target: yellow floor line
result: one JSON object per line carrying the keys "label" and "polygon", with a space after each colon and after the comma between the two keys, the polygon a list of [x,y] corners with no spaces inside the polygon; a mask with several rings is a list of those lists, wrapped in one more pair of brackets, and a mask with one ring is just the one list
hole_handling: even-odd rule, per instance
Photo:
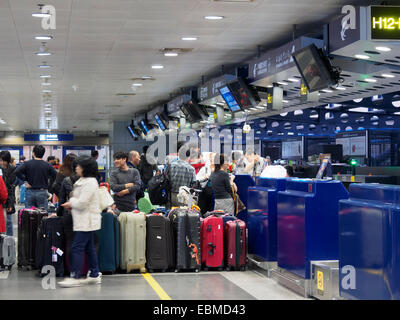
{"label": "yellow floor line", "polygon": [[160,298],[162,300],[172,300],[169,296],[158,283],[158,282],[148,273],[141,274],[157,294]]}

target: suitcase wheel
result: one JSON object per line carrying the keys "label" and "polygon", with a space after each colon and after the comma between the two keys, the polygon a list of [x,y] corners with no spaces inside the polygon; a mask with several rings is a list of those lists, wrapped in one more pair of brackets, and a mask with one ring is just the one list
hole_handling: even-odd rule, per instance
{"label": "suitcase wheel", "polygon": [[231,271],[231,268],[230,267],[226,267],[226,271]]}
{"label": "suitcase wheel", "polygon": [[209,270],[206,266],[206,268],[204,268],[204,271],[208,271]]}
{"label": "suitcase wheel", "polygon": [[177,269],[175,269],[175,273],[178,273],[180,271]]}
{"label": "suitcase wheel", "polygon": [[223,271],[223,269],[224,268],[220,267],[216,270],[221,271]]}
{"label": "suitcase wheel", "polygon": [[162,269],[162,273],[165,273],[167,270],[168,269]]}
{"label": "suitcase wheel", "polygon": [[149,274],[150,273],[153,273],[155,271],[152,269],[148,269]]}
{"label": "suitcase wheel", "polygon": [[146,268],[142,267],[144,268],[140,268],[140,272],[142,273],[146,273],[147,272]]}
{"label": "suitcase wheel", "polygon": [[199,269],[195,269],[195,271],[197,274],[200,270]]}

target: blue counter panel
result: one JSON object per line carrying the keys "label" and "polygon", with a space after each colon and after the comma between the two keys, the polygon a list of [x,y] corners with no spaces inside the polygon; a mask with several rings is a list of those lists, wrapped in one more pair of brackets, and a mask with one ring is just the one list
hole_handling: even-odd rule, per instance
{"label": "blue counter panel", "polygon": [[256,181],[257,186],[248,188],[248,218],[248,252],[257,256],[266,261],[277,261],[277,200],[278,192],[286,189],[286,179],[261,178],[257,178]]}
{"label": "blue counter panel", "polygon": [[339,200],[348,198],[348,193],[341,182],[332,180],[288,179],[286,186],[286,191],[282,191],[278,192],[277,216],[278,234],[278,247],[277,254],[278,266],[306,279],[310,279],[310,261],[317,260],[337,260],[339,256],[338,215],[338,208]]}
{"label": "blue counter panel", "polygon": [[[400,186],[369,184],[351,184],[350,189],[350,199],[340,201],[339,222],[339,241],[340,270],[347,265],[355,268],[355,287],[344,288],[340,284],[340,295],[348,299],[400,299]],[[348,278],[347,274],[340,272],[340,283]]]}

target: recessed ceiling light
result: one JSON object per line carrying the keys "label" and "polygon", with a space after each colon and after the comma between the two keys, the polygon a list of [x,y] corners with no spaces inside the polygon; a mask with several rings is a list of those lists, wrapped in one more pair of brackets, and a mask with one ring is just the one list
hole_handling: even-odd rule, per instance
{"label": "recessed ceiling light", "polygon": [[53,39],[53,37],[49,35],[42,35],[38,36],[33,37],[37,40],[49,40]]}
{"label": "recessed ceiling light", "polygon": [[48,82],[44,82],[40,84],[43,86],[49,86],[52,84]]}
{"label": "recessed ceiling light", "polygon": [[40,68],[50,68],[51,66],[44,63],[44,64],[37,66]]}
{"label": "recessed ceiling light", "polygon": [[387,78],[393,78],[396,76],[389,74],[383,74],[380,76]]}
{"label": "recessed ceiling light", "polygon": [[174,57],[178,56],[178,53],[172,52],[166,52],[168,53],[164,53],[164,56],[170,57]]}
{"label": "recessed ceiling light", "polygon": [[370,78],[367,78],[363,80],[367,82],[374,83],[378,81],[375,79]]}
{"label": "recessed ceiling light", "polygon": [[273,85],[267,85],[267,88],[273,88]]}
{"label": "recessed ceiling light", "polygon": [[320,90],[326,93],[332,93],[333,91],[332,90],[324,89],[322,90]]}
{"label": "recessed ceiling light", "polygon": [[339,86],[335,88],[338,90],[344,91],[347,89],[344,87]]}
{"label": "recessed ceiling light", "polygon": [[152,76],[142,76],[141,79],[145,80],[152,79]]}
{"label": "recessed ceiling light", "polygon": [[276,82],[281,85],[288,85],[288,83],[281,81]]}
{"label": "recessed ceiling light", "polygon": [[49,52],[39,52],[35,54],[38,56],[49,56],[52,54]]}
{"label": "recessed ceiling light", "polygon": [[159,65],[152,65],[152,69],[163,69],[164,67],[165,66]]}
{"label": "recessed ceiling light", "polygon": [[377,46],[379,47],[375,47],[376,50],[384,52],[387,52],[391,51],[391,48],[382,46]]}
{"label": "recessed ceiling light", "polygon": [[199,39],[196,37],[182,37],[181,39],[185,41],[195,41]]}
{"label": "recessed ceiling light", "polygon": [[51,14],[47,13],[37,12],[36,13],[32,13],[32,17],[42,18],[46,18],[51,17]]}
{"label": "recessed ceiling light", "polygon": [[133,83],[132,86],[139,87],[144,85],[141,83]]}
{"label": "recessed ceiling light", "polygon": [[283,103],[288,103],[290,101],[286,100],[282,100]]}
{"label": "recessed ceiling light", "polygon": [[51,75],[40,75],[40,78],[45,79],[47,78],[51,78]]}
{"label": "recessed ceiling light", "polygon": [[300,80],[293,78],[289,78],[288,81],[295,82],[299,82]]}
{"label": "recessed ceiling light", "polygon": [[49,90],[42,90],[43,93],[50,93],[53,91]]}
{"label": "recessed ceiling light", "polygon": [[358,54],[354,56],[358,59],[370,59],[370,56],[366,55]]}
{"label": "recessed ceiling light", "polygon": [[221,20],[225,18],[222,16],[205,16],[204,19],[211,20]]}

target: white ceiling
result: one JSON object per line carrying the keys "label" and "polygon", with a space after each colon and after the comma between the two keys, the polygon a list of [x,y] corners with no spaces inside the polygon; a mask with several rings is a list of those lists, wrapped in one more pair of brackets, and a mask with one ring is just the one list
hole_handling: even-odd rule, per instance
{"label": "white ceiling", "polygon": [[[236,64],[255,54],[258,45],[286,41],[291,32],[293,23],[299,25],[324,21],[333,14],[338,14],[342,5],[357,2],[337,0],[257,0],[247,3],[216,2],[208,0],[53,0],[49,4],[56,7],[56,30],[45,31],[41,27],[41,19],[31,17],[32,12],[38,12],[37,3],[30,0],[0,0],[0,117],[6,121],[7,125],[0,125],[0,130],[36,130],[40,128],[40,118],[43,114],[40,74],[48,73],[52,75],[51,84],[53,105],[53,116],[57,116],[58,130],[96,131],[109,131],[110,120],[129,118],[136,112],[146,109],[158,101],[169,99],[169,94],[179,88],[198,85],[202,75],[208,76],[220,66]],[[36,56],[41,43],[33,36],[50,33],[55,39],[47,41],[47,46],[53,55],[45,58]],[[152,75],[156,81],[143,81],[144,86],[135,90],[136,96],[120,97],[118,93],[134,93],[131,88],[131,78],[145,76]],[[193,51],[176,57],[165,57],[158,51],[163,48],[193,48]],[[219,21],[209,21],[202,18],[206,15],[224,15],[226,19]],[[181,41],[181,36],[197,36],[200,40],[193,42]],[[44,61],[53,66],[51,69],[43,70],[36,67]],[[166,67],[161,70],[151,70],[151,64],[162,64]],[[73,90],[72,85],[77,85],[77,91]]]}

